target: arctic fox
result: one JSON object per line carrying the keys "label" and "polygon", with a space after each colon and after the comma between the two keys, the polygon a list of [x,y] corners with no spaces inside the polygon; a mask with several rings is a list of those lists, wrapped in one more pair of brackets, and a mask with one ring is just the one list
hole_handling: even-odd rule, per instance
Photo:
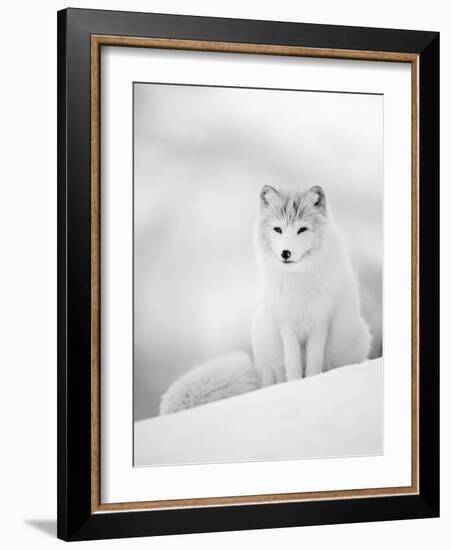
{"label": "arctic fox", "polygon": [[361,362],[367,358],[370,345],[370,335],[368,327],[361,316],[359,291],[355,275],[336,227],[323,188],[316,186],[303,193],[290,193],[279,191],[270,186],[265,186],[261,193],[260,215],[257,223],[256,240],[258,258],[262,277],[262,291],[260,305],[255,315],[252,328],[252,341],[255,367],[261,375],[261,382],[263,386],[317,374],[339,366]]}
{"label": "arctic fox", "polygon": [[255,232],[255,241],[261,277],[261,289],[260,304],[254,316],[252,330],[253,363],[243,352],[211,360],[198,366],[175,382],[161,399],[160,414],[166,414],[266,386],[317,374],[341,366],[362,362],[367,358],[371,342],[369,328],[361,316],[359,291],[356,277],[337,229],[323,188],[315,186],[304,192],[287,192],[265,185],[260,193],[260,209]]}

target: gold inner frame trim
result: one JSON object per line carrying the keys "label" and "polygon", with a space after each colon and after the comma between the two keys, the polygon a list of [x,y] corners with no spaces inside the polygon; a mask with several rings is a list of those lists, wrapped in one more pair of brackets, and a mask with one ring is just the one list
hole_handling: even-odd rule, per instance
{"label": "gold inner frame trim", "polygon": [[[298,47],[290,46],[171,39],[100,35],[91,35],[91,42],[91,349],[91,513],[100,513],[165,509],[277,503],[409,495],[419,494],[419,271],[419,55],[409,53]],[[100,250],[100,203],[101,187],[100,164],[100,84],[101,80],[100,53],[102,46],[133,47],[231,53],[270,55],[411,63],[411,159],[412,177],[411,196],[412,220],[411,224],[412,244],[412,263],[411,267],[412,283],[411,301],[412,305],[412,377],[411,400],[412,404],[411,441],[412,478],[410,486],[310,492],[215,497],[134,502],[102,503],[100,485],[101,481],[100,466]]]}

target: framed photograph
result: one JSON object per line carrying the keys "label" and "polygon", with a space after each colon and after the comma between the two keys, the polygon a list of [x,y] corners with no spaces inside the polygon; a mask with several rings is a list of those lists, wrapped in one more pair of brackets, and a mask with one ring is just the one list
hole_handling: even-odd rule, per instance
{"label": "framed photograph", "polygon": [[68,9],[58,13],[58,199],[59,203],[58,530],[60,539],[75,540],[433,517],[439,513],[439,34],[430,32],[90,10]]}

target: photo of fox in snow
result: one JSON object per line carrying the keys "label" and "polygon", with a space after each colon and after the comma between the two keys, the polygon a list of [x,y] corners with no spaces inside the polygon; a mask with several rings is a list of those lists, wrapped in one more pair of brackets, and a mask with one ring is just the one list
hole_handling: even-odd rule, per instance
{"label": "photo of fox in snow", "polygon": [[383,454],[384,426],[383,295],[384,206],[383,119],[383,95],[171,84],[135,83],[133,89],[134,104],[133,333],[133,398],[134,420],[133,458],[135,466],[191,464],[342,457],[377,456]]}
{"label": "photo of fox in snow", "polygon": [[285,193],[266,185],[261,192],[261,205],[255,239],[262,281],[261,303],[254,317],[252,329],[253,360],[245,358],[238,361],[232,356],[200,366],[174,383],[162,399],[161,414],[166,414],[276,383],[291,381],[349,364],[360,363],[368,357],[371,339],[368,327],[361,315],[359,291],[356,277],[337,229],[323,189],[319,185],[300,193]]}

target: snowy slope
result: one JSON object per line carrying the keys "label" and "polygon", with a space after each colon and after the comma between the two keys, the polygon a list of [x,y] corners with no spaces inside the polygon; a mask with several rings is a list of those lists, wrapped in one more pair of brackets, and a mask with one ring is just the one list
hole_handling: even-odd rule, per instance
{"label": "snowy slope", "polygon": [[351,365],[309,378],[277,385],[173,414],[135,422],[135,465],[244,461],[299,458],[351,456],[383,454],[383,365],[382,358],[357,365]]}

